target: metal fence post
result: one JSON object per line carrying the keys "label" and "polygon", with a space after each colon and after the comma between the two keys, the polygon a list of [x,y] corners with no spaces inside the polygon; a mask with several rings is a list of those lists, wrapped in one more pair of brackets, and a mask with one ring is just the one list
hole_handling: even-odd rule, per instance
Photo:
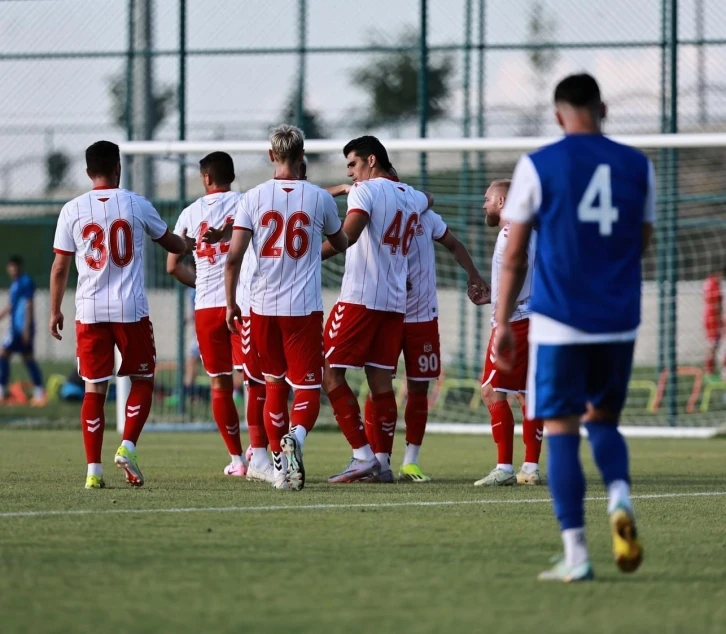
{"label": "metal fence post", "polygon": [[[427,137],[429,92],[428,83],[428,52],[427,29],[427,0],[421,0],[420,7],[420,26],[419,43],[420,49],[419,60],[418,93],[419,119],[419,136],[423,138]],[[425,152],[421,152],[419,157],[420,179],[420,187],[425,188],[428,184],[427,155]]]}

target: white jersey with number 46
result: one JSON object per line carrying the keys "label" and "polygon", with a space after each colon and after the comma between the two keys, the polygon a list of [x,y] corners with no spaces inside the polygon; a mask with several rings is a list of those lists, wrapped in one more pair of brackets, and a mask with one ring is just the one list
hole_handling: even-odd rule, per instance
{"label": "white jersey with number 46", "polygon": [[365,305],[368,309],[399,313],[406,313],[408,261],[407,256],[413,240],[420,216],[428,207],[428,199],[425,194],[404,183],[394,181],[387,178],[380,177],[353,184],[348,197],[348,214],[363,213],[369,217],[369,221],[356,243],[347,250],[344,275],[338,302]]}
{"label": "white jersey with number 46", "polygon": [[162,238],[169,229],[151,203],[141,196],[125,189],[105,188],[93,190],[76,198],[64,205],[59,216],[54,241],[54,252],[74,256],[78,273],[76,293],[76,320],[85,324],[111,322],[120,323],[136,322],[150,315],[144,282],[143,245],[145,232],[154,240]]}
{"label": "white jersey with number 46", "polygon": [[271,179],[249,191],[240,201],[234,224],[234,230],[248,230],[253,232],[250,247],[254,252],[255,261],[252,266],[250,298],[251,310],[260,315],[275,316],[304,316],[323,309],[321,281],[321,250],[323,233],[330,236],[339,232],[342,228],[335,201],[327,191],[307,181]]}

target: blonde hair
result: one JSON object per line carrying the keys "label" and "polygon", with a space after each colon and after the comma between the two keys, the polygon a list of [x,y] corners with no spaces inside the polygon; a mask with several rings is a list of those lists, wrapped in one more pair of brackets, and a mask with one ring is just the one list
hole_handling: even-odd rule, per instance
{"label": "blonde hair", "polygon": [[499,188],[503,188],[505,196],[507,194],[510,188],[511,184],[511,179],[496,179],[491,182],[490,187]]}
{"label": "blonde hair", "polygon": [[282,124],[273,129],[270,135],[271,150],[277,160],[281,162],[288,162],[298,160],[301,158],[304,152],[304,134],[302,130],[294,126],[286,124]]}

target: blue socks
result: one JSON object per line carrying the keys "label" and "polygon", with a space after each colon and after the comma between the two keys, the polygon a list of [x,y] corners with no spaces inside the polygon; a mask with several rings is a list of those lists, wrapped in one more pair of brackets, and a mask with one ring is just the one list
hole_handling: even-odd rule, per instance
{"label": "blue socks", "polygon": [[0,386],[7,387],[9,379],[9,357],[0,357]]}
{"label": "blue socks", "polygon": [[42,388],[43,386],[41,374],[40,369],[36,360],[34,358],[29,360],[25,361],[26,368],[33,384],[37,388]]}
{"label": "blue socks", "polygon": [[547,435],[548,453],[548,478],[550,491],[553,499],[555,513],[562,530],[584,527],[584,508],[585,480],[579,456],[580,435]]}
{"label": "blue socks", "polygon": [[629,465],[627,445],[615,422],[592,422],[585,425],[591,446],[594,460],[601,474],[604,483],[606,487],[616,481],[623,481],[629,484]]}

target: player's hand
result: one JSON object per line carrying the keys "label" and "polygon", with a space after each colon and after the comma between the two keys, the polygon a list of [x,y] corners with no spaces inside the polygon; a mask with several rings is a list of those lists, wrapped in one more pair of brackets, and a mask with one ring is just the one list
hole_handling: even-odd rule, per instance
{"label": "player's hand", "polygon": [[196,249],[196,242],[194,239],[187,236],[187,229],[185,228],[182,232],[181,237],[184,241],[186,246],[185,251],[185,255],[190,255],[194,253]]}
{"label": "player's hand", "polygon": [[476,275],[469,278],[467,284],[467,293],[470,300],[477,305],[483,305],[490,302],[490,290],[489,286],[480,276]]}
{"label": "player's hand", "polygon": [[235,334],[239,332],[237,327],[238,323],[242,318],[241,311],[238,305],[236,305],[232,308],[228,307],[226,313],[226,319],[227,325],[230,331]]}
{"label": "player's hand", "polygon": [[514,366],[515,358],[514,336],[509,321],[504,324],[497,325],[495,335],[493,349],[494,363],[497,368],[504,372],[508,372],[512,370]]}
{"label": "player's hand", "polygon": [[210,227],[202,236],[202,241],[209,244],[216,244],[222,241],[224,232],[224,227],[217,229],[219,228]]}
{"label": "player's hand", "polygon": [[64,321],[64,317],[61,312],[51,313],[49,326],[51,335],[58,340],[62,340],[62,337],[60,333],[63,329]]}

